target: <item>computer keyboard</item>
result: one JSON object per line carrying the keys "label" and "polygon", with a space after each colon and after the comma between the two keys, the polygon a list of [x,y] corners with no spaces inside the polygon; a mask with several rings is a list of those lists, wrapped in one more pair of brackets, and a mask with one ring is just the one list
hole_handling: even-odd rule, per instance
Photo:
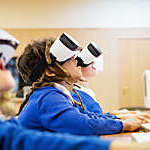
{"label": "computer keyboard", "polygon": [[150,132],[144,132],[140,133],[132,133],[131,135],[132,139],[136,141],[138,143],[150,142]]}

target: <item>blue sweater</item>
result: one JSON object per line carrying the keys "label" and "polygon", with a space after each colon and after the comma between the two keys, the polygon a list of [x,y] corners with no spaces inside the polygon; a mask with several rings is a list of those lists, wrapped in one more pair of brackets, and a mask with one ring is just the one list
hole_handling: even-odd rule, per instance
{"label": "blue sweater", "polygon": [[[104,114],[103,113],[103,111],[101,107],[98,102],[95,101],[93,97],[92,97],[87,93],[81,90],[74,89],[79,93],[77,94],[79,94],[84,105],[85,110],[87,111],[96,113],[105,115],[106,116],[110,118],[115,119],[118,117],[114,115],[110,115],[109,112]],[[73,98],[77,101],[80,102],[80,101],[77,95],[73,90],[72,93],[71,92]]]}
{"label": "blue sweater", "polygon": [[79,136],[75,136],[67,134],[61,134],[55,133],[34,131],[27,129],[22,128],[19,124],[16,123],[11,121],[6,121],[4,122],[0,121],[0,149],[3,150],[44,150],[42,149],[51,150],[109,150],[110,145],[112,141],[103,140],[98,137],[93,136],[89,137]]}
{"label": "blue sweater", "polygon": [[43,87],[33,92],[33,93],[30,97],[29,101],[25,108],[23,109],[18,118],[19,122],[25,127],[32,129],[36,129],[42,131],[50,131],[55,132],[68,133],[80,135],[94,135],[111,134],[123,132],[122,131],[123,126],[121,121],[115,120],[106,116],[102,114],[98,114],[89,112],[88,111],[84,111],[73,105],[69,102],[68,97],[67,95],[60,90],[54,87]]}

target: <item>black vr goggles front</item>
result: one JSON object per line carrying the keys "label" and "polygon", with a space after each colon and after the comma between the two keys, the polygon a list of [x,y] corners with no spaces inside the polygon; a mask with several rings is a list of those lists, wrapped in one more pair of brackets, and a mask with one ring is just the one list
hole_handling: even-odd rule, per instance
{"label": "black vr goggles front", "polygon": [[86,67],[93,62],[95,58],[99,57],[102,53],[102,52],[98,46],[93,42],[92,42],[88,44],[81,52],[76,58],[77,62],[78,61],[77,65],[82,67]]}

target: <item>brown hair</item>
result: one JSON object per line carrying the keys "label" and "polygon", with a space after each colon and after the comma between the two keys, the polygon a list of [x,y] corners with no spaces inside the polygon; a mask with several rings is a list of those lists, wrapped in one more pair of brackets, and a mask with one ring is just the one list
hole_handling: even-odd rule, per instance
{"label": "brown hair", "polygon": [[49,52],[50,48],[54,42],[55,40],[54,38],[50,38],[42,41],[34,41],[33,43],[29,44],[28,44],[23,53],[17,60],[17,68],[24,81],[33,85],[30,92],[26,97],[25,101],[21,104],[20,109],[18,113],[19,114],[28,101],[29,98],[33,91],[40,88],[44,86],[52,86],[54,85],[53,81],[54,82],[66,81],[66,78],[70,77],[66,70],[64,70],[61,66]]}

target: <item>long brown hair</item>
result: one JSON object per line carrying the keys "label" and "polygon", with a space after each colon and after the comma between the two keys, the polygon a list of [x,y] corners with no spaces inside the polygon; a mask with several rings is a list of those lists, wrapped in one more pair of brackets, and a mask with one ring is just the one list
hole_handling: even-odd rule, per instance
{"label": "long brown hair", "polygon": [[55,40],[54,38],[50,38],[42,41],[34,41],[33,43],[29,44],[28,44],[23,53],[17,60],[17,67],[18,71],[22,77],[25,82],[30,82],[32,85],[31,91],[29,92],[24,101],[21,105],[19,111],[17,115],[21,112],[23,108],[26,104],[27,103],[30,96],[34,91],[35,90],[40,88],[44,86],[53,86],[54,84],[54,82],[58,82],[67,80],[68,77],[70,77],[66,70],[64,70],[61,66],[49,52],[50,48],[54,42]]}

